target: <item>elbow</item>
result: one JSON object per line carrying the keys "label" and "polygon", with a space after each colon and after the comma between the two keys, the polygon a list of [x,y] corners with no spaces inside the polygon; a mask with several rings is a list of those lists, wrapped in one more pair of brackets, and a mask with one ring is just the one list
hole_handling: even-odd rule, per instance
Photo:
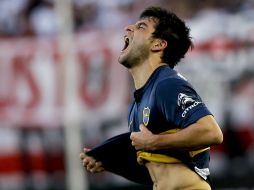
{"label": "elbow", "polygon": [[218,124],[212,116],[206,116],[198,121],[199,125],[200,124],[202,131],[203,129],[202,133],[205,134],[207,134],[202,137],[206,140],[205,141],[209,146],[214,145],[222,144],[223,140],[223,134],[221,130],[221,129]]}
{"label": "elbow", "polygon": [[223,134],[221,130],[220,133],[218,140],[218,144],[222,144],[223,142]]}
{"label": "elbow", "polygon": [[213,136],[212,140],[213,138],[213,143],[212,144],[216,145],[224,143],[223,142],[223,134],[221,130],[219,129],[218,131],[214,132],[213,131]]}

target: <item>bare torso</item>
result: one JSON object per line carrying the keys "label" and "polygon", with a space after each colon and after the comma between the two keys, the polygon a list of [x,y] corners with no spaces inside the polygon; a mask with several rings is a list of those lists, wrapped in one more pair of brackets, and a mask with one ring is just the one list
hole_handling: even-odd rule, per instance
{"label": "bare torso", "polygon": [[211,190],[211,188],[208,183],[203,180],[200,176],[183,164],[181,163],[168,164],[152,162],[147,162],[146,165],[149,171],[151,177],[154,183],[153,190]]}

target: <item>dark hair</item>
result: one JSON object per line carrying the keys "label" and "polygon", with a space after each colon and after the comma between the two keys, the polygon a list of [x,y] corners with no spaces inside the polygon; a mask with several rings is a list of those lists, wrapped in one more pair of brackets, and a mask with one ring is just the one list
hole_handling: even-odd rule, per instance
{"label": "dark hair", "polygon": [[153,37],[161,39],[166,40],[168,45],[164,50],[162,57],[161,56],[162,61],[166,63],[172,68],[179,62],[181,58],[183,58],[190,47],[192,48],[193,46],[189,32],[190,32],[190,29],[186,26],[184,21],[183,21],[173,13],[159,7],[149,7],[142,12],[140,16],[140,19],[148,17],[153,17],[159,20],[158,21],[158,22],[153,33]]}

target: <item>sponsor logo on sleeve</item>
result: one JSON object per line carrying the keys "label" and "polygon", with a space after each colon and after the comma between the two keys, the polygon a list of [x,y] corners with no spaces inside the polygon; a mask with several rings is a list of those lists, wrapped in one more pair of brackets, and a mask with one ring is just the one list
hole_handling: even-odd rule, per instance
{"label": "sponsor logo on sleeve", "polygon": [[179,93],[178,96],[177,105],[181,107],[183,111],[182,116],[183,117],[185,117],[188,112],[195,107],[200,104],[202,103],[198,101],[196,101],[190,96],[185,95],[187,94]]}

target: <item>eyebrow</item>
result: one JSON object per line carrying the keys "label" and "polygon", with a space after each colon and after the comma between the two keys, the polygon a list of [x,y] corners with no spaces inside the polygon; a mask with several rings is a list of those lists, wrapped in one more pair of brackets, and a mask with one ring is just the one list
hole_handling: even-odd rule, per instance
{"label": "eyebrow", "polygon": [[155,17],[151,16],[147,16],[149,17],[141,17],[139,21],[147,20],[149,22],[155,22],[153,23],[158,24],[159,19]]}
{"label": "eyebrow", "polygon": [[135,25],[141,25],[142,24],[146,26],[147,28],[148,25],[143,21],[139,21],[135,23],[137,24]]}

